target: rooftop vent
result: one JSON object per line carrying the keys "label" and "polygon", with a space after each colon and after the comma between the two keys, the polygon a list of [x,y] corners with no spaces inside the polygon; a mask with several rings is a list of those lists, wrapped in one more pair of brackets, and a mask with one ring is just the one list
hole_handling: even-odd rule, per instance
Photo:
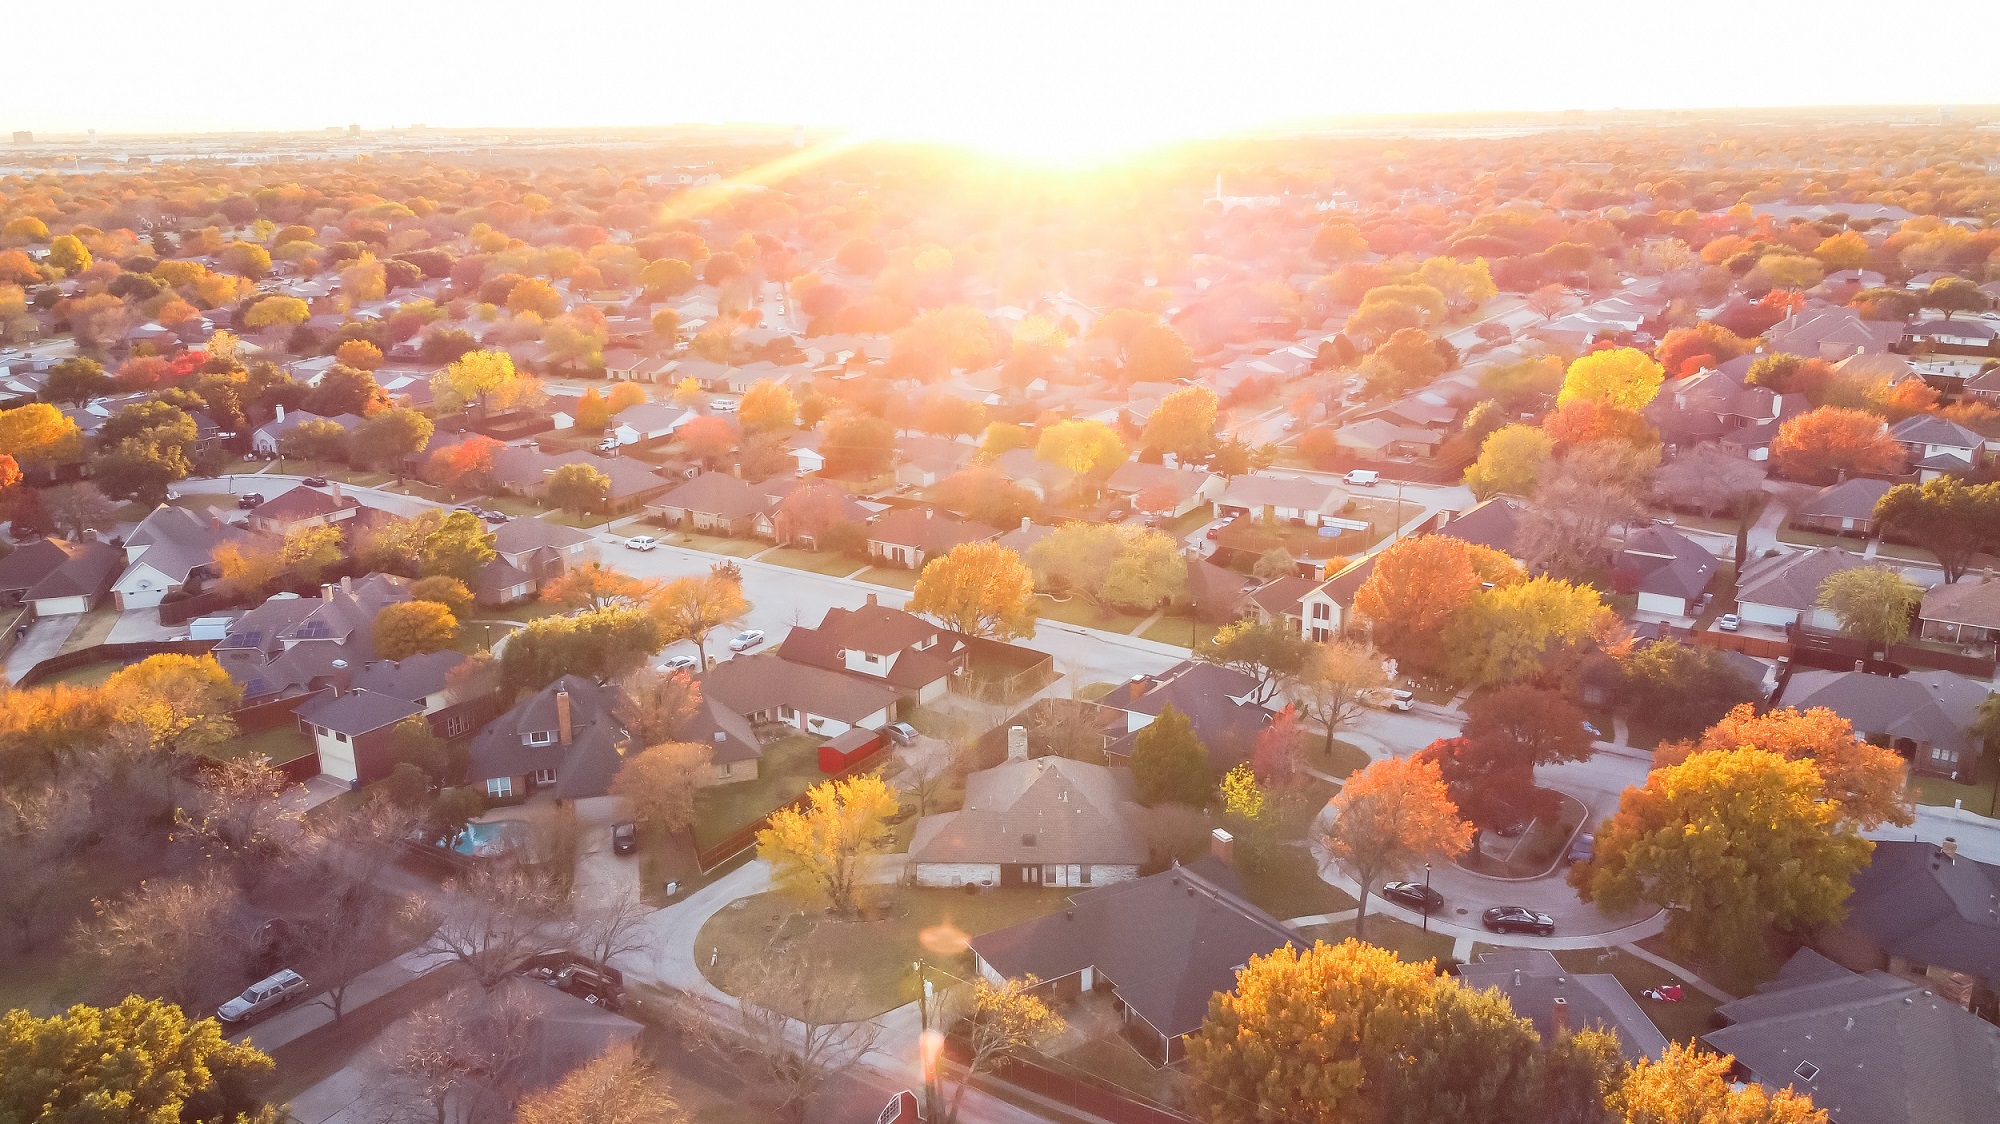
{"label": "rooftop vent", "polygon": [[1027,847],[1032,847],[1036,845],[1036,836],[1032,833],[1028,833],[1021,836],[1021,845]]}

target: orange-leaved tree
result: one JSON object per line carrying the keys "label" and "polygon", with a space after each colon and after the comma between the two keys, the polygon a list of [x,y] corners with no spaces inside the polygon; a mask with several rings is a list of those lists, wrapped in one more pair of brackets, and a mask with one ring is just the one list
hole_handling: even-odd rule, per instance
{"label": "orange-leaved tree", "polygon": [[1464,850],[1471,842],[1474,828],[1461,817],[1436,762],[1414,758],[1385,758],[1351,775],[1331,802],[1335,818],[1322,830],[1320,840],[1329,855],[1349,870],[1361,888],[1354,936],[1363,937],[1369,894],[1382,876],[1400,873],[1417,864],[1446,859]]}
{"label": "orange-leaved tree", "polygon": [[1901,469],[1905,455],[1902,445],[1891,437],[1882,418],[1871,412],[1827,405],[1784,421],[1771,445],[1771,457],[1787,475],[1804,479],[1827,479],[1841,473],[1890,473]]}
{"label": "orange-leaved tree", "polygon": [[1791,760],[1810,760],[1819,772],[1826,797],[1836,803],[1847,818],[1868,830],[1888,823],[1905,826],[1913,822],[1905,763],[1897,753],[1857,737],[1849,720],[1822,706],[1801,710],[1786,707],[1759,714],[1753,706],[1745,703],[1732,709],[1697,740],[1662,744],[1655,753],[1655,768],[1677,765],[1695,753],[1755,749],[1777,754]]}
{"label": "orange-leaved tree", "polygon": [[1354,594],[1355,613],[1370,623],[1377,645],[1399,659],[1432,667],[1439,661],[1439,640],[1446,622],[1488,583],[1498,586],[1516,583],[1523,577],[1520,565],[1503,553],[1447,535],[1435,534],[1401,540],[1376,556],[1372,572]]}

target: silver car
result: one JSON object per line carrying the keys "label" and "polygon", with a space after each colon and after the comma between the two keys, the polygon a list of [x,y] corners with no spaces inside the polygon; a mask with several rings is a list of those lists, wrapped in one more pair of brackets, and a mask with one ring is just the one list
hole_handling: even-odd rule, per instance
{"label": "silver car", "polygon": [[284,969],[248,987],[244,992],[222,1004],[217,1013],[219,1019],[226,1023],[240,1023],[253,1016],[275,1008],[308,990],[310,985],[305,979],[290,969]]}

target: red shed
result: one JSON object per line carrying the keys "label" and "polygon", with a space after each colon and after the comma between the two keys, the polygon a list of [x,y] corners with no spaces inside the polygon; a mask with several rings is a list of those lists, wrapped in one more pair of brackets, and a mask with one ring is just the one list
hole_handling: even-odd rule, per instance
{"label": "red shed", "polygon": [[865,759],[883,746],[885,738],[878,732],[854,727],[822,744],[818,750],[819,770],[826,774],[836,774]]}

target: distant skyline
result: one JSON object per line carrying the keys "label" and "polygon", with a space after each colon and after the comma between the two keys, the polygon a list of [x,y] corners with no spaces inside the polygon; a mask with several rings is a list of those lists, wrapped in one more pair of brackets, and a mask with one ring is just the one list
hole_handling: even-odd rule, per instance
{"label": "distant skyline", "polygon": [[309,130],[330,127],[536,128],[762,122],[964,142],[1032,154],[1082,155],[1309,118],[1353,114],[1960,104],[2000,101],[1989,67],[1894,64],[1934,56],[1935,27],[1856,0],[1831,0],[1808,9],[1761,0],[1693,0],[1669,9],[1621,10],[1582,0],[1356,5],[1335,0],[1247,0],[1238,4],[1108,3],[1101,0],[848,0],[580,0],[567,4],[443,4],[428,0],[356,0],[329,7],[221,1],[169,15],[156,4],[106,0],[88,5],[37,4],[7,17],[23,74],[0,102],[0,130],[100,134]]}

